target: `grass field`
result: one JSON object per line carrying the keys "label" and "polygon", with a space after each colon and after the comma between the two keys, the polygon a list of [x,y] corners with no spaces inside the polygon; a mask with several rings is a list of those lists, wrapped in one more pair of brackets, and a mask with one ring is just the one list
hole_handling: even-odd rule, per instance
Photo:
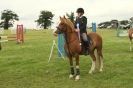
{"label": "grass field", "polygon": [[54,49],[54,53],[50,63],[48,63],[48,59],[50,51],[50,49],[52,45],[52,40],[57,38],[52,37],[52,31],[44,30],[46,31],[27,31],[25,35],[25,43],[20,45],[16,44],[15,45],[15,41],[10,42],[2,43],[3,48],[0,52],[0,88],[133,88],[133,52],[129,52],[129,41],[127,37],[119,37],[121,38],[116,37],[116,31],[114,30],[99,30],[98,32],[103,38],[103,42],[104,42],[103,46],[104,64],[104,71],[101,73],[88,74],[88,72],[91,66],[91,62],[90,57],[82,56],[80,57],[80,61],[81,79],[78,81],[71,80],[68,78],[69,74],[69,67],[68,60],[63,60],[59,58],[58,59],[57,51],[58,50]]}

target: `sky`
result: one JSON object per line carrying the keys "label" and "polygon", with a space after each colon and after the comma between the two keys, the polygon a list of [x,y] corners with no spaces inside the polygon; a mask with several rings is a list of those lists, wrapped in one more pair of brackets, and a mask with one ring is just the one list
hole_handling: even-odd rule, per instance
{"label": "sky", "polygon": [[37,23],[35,23],[35,20],[39,18],[38,17],[40,13],[40,11],[45,10],[51,11],[54,15],[53,21],[54,23],[52,27],[53,28],[55,28],[56,25],[59,20],[59,16],[63,16],[67,13],[69,13],[74,12],[76,16],[76,9],[80,7],[84,8],[85,12],[85,14],[84,14],[88,19],[88,24],[89,26],[92,22],[96,22],[97,24],[101,22],[108,21],[113,20],[111,19],[125,20],[130,19],[128,18],[133,17],[133,0],[0,0],[0,12],[1,12],[6,9],[9,9],[13,11],[18,14],[19,18],[19,21],[14,23],[16,24],[14,25],[19,24],[23,24],[25,28],[38,28],[37,25]]}

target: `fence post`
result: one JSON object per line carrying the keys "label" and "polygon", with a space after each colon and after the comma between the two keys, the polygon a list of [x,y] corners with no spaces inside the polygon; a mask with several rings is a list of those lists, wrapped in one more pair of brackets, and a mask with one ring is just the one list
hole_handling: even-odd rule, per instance
{"label": "fence post", "polygon": [[96,32],[96,23],[92,23],[92,31],[95,32]]}
{"label": "fence post", "polygon": [[61,56],[61,55],[60,53],[61,52],[64,56],[65,54],[64,45],[65,43],[63,34],[58,34],[58,48],[60,51],[60,52],[58,50],[58,55],[60,58]]}
{"label": "fence post", "polygon": [[17,29],[16,34],[17,43],[24,43],[24,36],[23,31],[24,33],[23,29],[23,25],[17,25]]}

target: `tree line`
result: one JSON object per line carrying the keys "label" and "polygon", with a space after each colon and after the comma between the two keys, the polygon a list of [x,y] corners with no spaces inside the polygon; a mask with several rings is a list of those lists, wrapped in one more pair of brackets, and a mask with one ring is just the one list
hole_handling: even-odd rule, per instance
{"label": "tree line", "polygon": [[[1,19],[0,24],[0,28],[9,29],[11,27],[13,27],[14,23],[14,22],[19,20],[19,18],[18,14],[17,14],[14,12],[8,9],[7,10],[3,10],[1,13]],[[38,25],[43,28],[46,29],[50,26],[51,26],[53,22],[52,21],[53,16],[54,18],[54,14],[51,12],[46,10],[42,10],[44,11],[41,11],[39,16],[37,20],[34,21],[37,22]]]}
{"label": "tree line", "polygon": [[98,26],[98,28],[103,29],[101,28],[114,29],[120,28],[124,29],[128,29],[132,27],[133,27],[133,17],[132,17],[128,20],[120,20],[122,21],[114,20],[108,21],[99,23]]}
{"label": "tree line", "polygon": [[[13,27],[15,21],[19,21],[19,17],[17,13],[16,13],[11,10],[7,9],[8,10],[3,10],[1,13],[1,15],[0,28],[4,28],[6,30],[10,28],[11,27]],[[46,29],[50,26],[51,26],[53,22],[52,21],[53,16],[54,18],[54,14],[51,12],[46,10],[42,10],[42,12],[41,10],[37,20],[34,21],[38,24],[37,25],[44,29]],[[75,19],[74,14],[72,11],[70,14],[66,13],[67,17],[73,22],[74,22],[74,17]]]}

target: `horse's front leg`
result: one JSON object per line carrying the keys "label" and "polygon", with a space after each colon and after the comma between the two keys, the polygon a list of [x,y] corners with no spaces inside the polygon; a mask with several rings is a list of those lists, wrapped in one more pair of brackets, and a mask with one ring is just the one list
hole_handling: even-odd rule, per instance
{"label": "horse's front leg", "polygon": [[74,77],[74,69],[72,56],[69,56],[70,68],[70,73],[69,77],[70,79]]}
{"label": "horse's front leg", "polygon": [[78,81],[80,79],[80,75],[79,62],[79,55],[77,55],[75,56],[76,64],[76,74],[75,81]]}

